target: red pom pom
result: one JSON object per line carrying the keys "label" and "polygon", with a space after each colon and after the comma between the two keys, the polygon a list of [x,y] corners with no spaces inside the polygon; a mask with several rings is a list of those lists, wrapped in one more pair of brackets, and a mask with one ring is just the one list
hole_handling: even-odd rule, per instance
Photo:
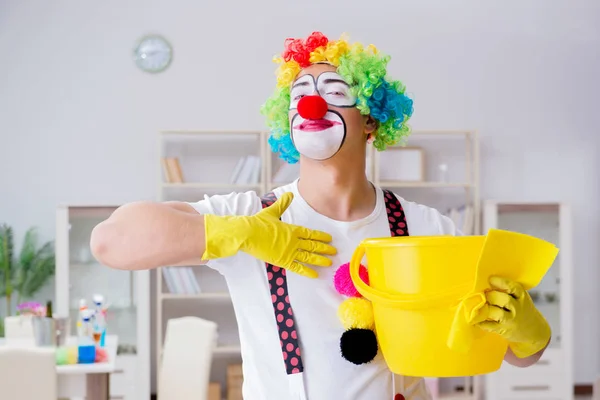
{"label": "red pom pom", "polygon": [[302,118],[315,120],[322,119],[328,111],[328,105],[322,97],[318,96],[304,96],[299,100],[297,107],[299,113]]}
{"label": "red pom pom", "polygon": [[[352,297],[362,297],[360,293],[356,289],[351,279],[349,269],[349,263],[345,263],[339,267],[334,276],[334,285],[336,290],[341,294],[345,296]],[[365,266],[361,264],[359,268],[359,275],[362,280],[368,285],[369,281],[368,271]]]}

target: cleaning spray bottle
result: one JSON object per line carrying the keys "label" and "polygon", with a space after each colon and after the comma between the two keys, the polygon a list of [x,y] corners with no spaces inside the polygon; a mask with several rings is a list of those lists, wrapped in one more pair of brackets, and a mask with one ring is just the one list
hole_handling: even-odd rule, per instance
{"label": "cleaning spray bottle", "polygon": [[104,307],[104,298],[101,294],[97,294],[93,296],[94,308],[94,338],[97,344],[101,347],[105,347],[106,327],[106,319]]}
{"label": "cleaning spray bottle", "polygon": [[78,359],[79,363],[94,363],[96,356],[96,348],[93,337],[93,311],[87,309],[82,311],[82,324],[78,338]]}

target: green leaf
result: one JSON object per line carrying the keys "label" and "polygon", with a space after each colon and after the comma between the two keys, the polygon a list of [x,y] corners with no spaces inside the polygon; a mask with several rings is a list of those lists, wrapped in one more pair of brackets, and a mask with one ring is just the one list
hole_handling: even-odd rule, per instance
{"label": "green leaf", "polygon": [[29,268],[22,287],[19,292],[22,297],[33,297],[55,273],[55,259],[52,243],[47,243],[37,251],[31,263],[31,267]]}
{"label": "green leaf", "polygon": [[4,223],[0,228],[0,279],[0,295],[4,296],[8,296],[12,295],[13,287],[13,281],[15,273],[13,266],[14,262],[13,257],[14,247],[13,232],[11,227]]}
{"label": "green leaf", "polygon": [[37,232],[35,228],[31,228],[26,232],[18,259],[14,258],[14,244],[12,228],[5,224],[0,227],[0,296],[6,296],[8,301],[16,290],[19,299],[23,297],[31,298],[40,290],[55,273],[55,257],[53,243],[49,241],[40,247],[37,244]]}

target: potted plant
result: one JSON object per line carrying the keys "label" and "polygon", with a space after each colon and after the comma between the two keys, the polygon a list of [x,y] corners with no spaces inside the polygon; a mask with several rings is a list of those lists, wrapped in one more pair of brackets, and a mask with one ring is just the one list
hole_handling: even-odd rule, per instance
{"label": "potted plant", "polygon": [[[32,298],[55,273],[55,256],[53,243],[47,242],[39,247],[35,228],[29,229],[25,234],[20,253],[16,255],[14,248],[14,237],[12,228],[4,223],[0,228],[0,296],[5,297],[6,305],[4,316],[12,315],[12,302],[14,298],[19,305],[24,298]],[[3,316],[0,320],[0,336],[3,336]]]}

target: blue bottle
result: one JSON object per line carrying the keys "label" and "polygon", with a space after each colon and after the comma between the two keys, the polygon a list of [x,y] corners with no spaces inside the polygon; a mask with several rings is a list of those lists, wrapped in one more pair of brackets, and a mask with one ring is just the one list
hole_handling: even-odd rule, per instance
{"label": "blue bottle", "polygon": [[93,326],[92,319],[93,311],[89,310],[82,310],[82,324],[78,340],[78,362],[84,364],[94,363],[96,356],[96,347],[93,338]]}

